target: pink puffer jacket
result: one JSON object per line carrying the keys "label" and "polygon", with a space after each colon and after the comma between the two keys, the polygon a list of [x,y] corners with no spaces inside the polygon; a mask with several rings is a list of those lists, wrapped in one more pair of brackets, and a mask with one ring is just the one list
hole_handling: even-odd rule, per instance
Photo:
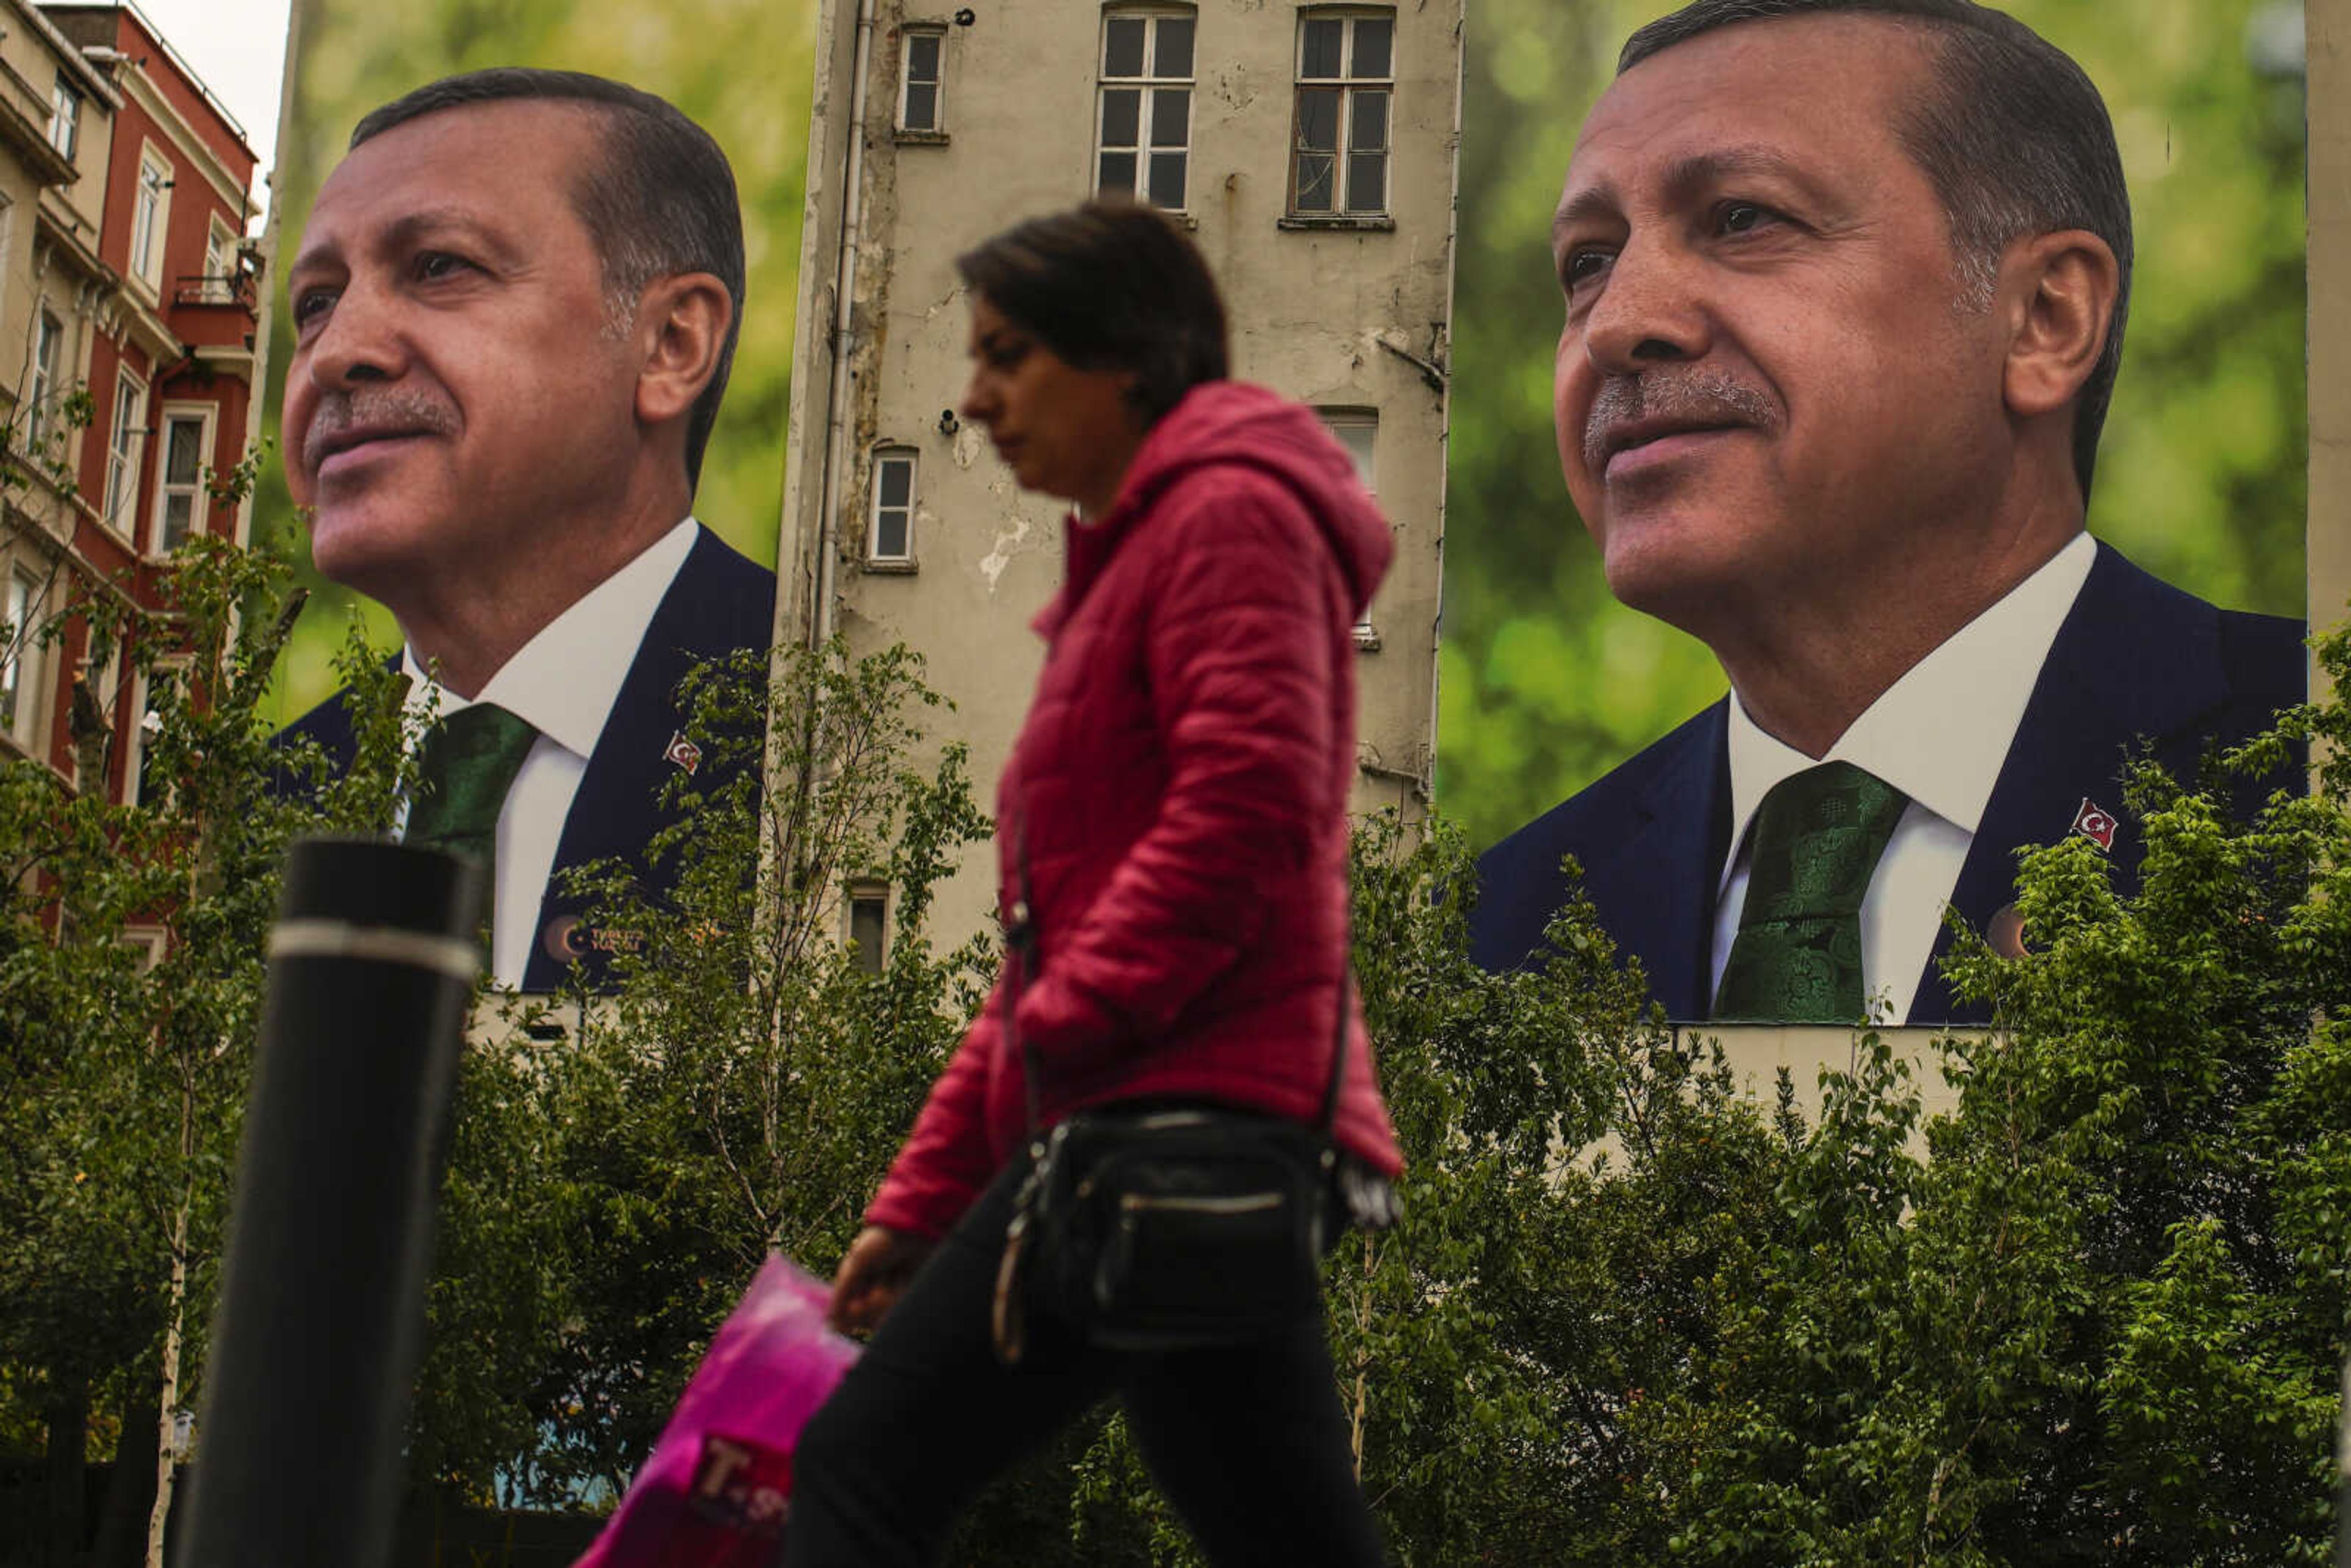
{"label": "pink puffer jacket", "polygon": [[[1019,897],[1017,855],[1025,841],[1037,944],[1018,1022],[1045,1063],[1045,1122],[1106,1102],[1143,1097],[1208,1100],[1311,1122],[1328,1075],[1345,945],[1346,805],[1354,771],[1355,624],[1393,554],[1388,528],[1314,413],[1259,387],[1219,382],[1196,387],[1146,435],[1110,514],[1095,525],[1069,520],[1063,591],[1034,622],[1050,650],[1023,730],[998,787],[999,909]],[[866,1218],[870,1223],[935,1237],[944,1233],[1023,1142],[1025,1069],[1001,1031],[1001,981],[933,1092]],[[1343,1147],[1385,1174],[1401,1167],[1358,1012],[1352,1019],[1336,1134]]]}

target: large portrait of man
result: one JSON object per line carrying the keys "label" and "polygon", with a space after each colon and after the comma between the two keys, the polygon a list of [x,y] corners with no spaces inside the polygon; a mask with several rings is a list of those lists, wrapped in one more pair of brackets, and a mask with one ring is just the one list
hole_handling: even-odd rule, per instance
{"label": "large portrait of man", "polygon": [[1530,962],[1568,889],[1562,859],[1577,861],[1602,923],[1675,1019],[1817,1022],[1969,1020],[1939,977],[1948,909],[1999,943],[2017,940],[2011,902],[2017,849],[2082,835],[2130,883],[2139,848],[2118,779],[2134,747],[2188,775],[2210,745],[2241,741],[2304,694],[2301,621],[2224,610],[2154,577],[2085,529],[2134,299],[2131,202],[2113,124],[2096,87],[2073,60],[2012,17],[1963,0],[1700,0],[1635,31],[1579,134],[1552,225],[1563,319],[1552,379],[1558,461],[1615,600],[1698,638],[1721,669],[1729,694],[1485,852],[1472,946],[1489,967]]}
{"label": "large portrait of man", "polygon": [[466,45],[441,12],[309,0],[298,15],[283,141],[273,379],[280,399],[280,472],[265,475],[260,513],[316,591],[277,676],[283,721],[337,755],[353,741],[326,663],[352,606],[408,682],[413,717],[435,719],[418,754],[429,782],[404,809],[402,833],[476,853],[495,868],[488,973],[507,988],[550,990],[633,936],[599,927],[566,873],[601,861],[623,862],[657,896],[667,867],[646,856],[670,779],[707,793],[721,783],[684,732],[676,684],[701,660],[768,645],[774,628],[776,537],[800,193],[794,151],[807,123],[807,69],[761,88],[695,64],[744,51],[807,59],[791,16],[699,17],[646,53],[642,6],[540,7]]}

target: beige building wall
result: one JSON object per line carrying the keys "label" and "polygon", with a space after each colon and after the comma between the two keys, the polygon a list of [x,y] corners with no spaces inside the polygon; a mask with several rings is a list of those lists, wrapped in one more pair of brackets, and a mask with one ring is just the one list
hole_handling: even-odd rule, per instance
{"label": "beige building wall", "polygon": [[[855,0],[827,0],[810,143],[800,312],[778,639],[844,634],[853,654],[904,641],[925,657],[930,683],[957,705],[942,737],[966,740],[984,807],[1028,702],[1043,649],[1027,625],[1061,580],[1061,504],[1020,492],[980,431],[954,417],[967,380],[967,302],[952,269],[954,256],[1016,220],[1071,205],[1092,193],[1104,16],[1192,15],[1196,26],[1185,217],[1224,288],[1233,329],[1234,373],[1318,407],[1375,417],[1372,482],[1396,534],[1396,562],[1361,630],[1358,810],[1425,805],[1432,767],[1452,250],[1453,162],[1459,82],[1458,7],[1297,7],[1249,0],[1109,7],[1061,0],[1004,0],[965,22],[933,0],[878,0],[872,13],[860,129]],[[1392,17],[1395,52],[1387,206],[1378,218],[1308,219],[1290,215],[1290,157],[1301,14]],[[909,559],[874,559],[868,535],[877,449],[916,467]],[[940,42],[936,130],[900,128],[908,37],[927,27]],[[978,847],[940,901],[946,937],[973,930],[993,907],[993,847]],[[844,230],[853,219],[856,242],[846,333],[839,315]],[[835,375],[837,346],[846,348],[847,385]]]}

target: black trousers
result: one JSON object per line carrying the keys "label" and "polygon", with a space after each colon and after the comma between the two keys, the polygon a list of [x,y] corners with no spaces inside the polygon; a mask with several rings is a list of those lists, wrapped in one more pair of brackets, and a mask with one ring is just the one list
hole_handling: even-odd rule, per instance
{"label": "black trousers", "polygon": [[1374,1568],[1385,1562],[1375,1525],[1353,1476],[1349,1437],[1318,1311],[1249,1345],[1151,1354],[1099,1350],[1053,1322],[1036,1323],[1021,1365],[1007,1369],[993,1356],[988,1317],[997,1268],[1025,1159],[1017,1159],[989,1186],[908,1285],[857,1363],[800,1436],[783,1560],[788,1568],[924,1568],[935,1561],[956,1516],[982,1487],[1105,1396],[1115,1393],[1152,1474],[1217,1568],[1254,1564]]}

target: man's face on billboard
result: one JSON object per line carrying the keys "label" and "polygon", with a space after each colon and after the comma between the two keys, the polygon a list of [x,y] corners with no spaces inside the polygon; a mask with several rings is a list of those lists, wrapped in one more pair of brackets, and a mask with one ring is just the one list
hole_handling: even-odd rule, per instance
{"label": "man's face on billboard", "polygon": [[621,492],[638,437],[633,413],[637,370],[626,334],[613,330],[600,257],[569,195],[581,168],[601,152],[592,114],[559,102],[499,101],[432,112],[383,131],[355,149],[323,185],[287,279],[296,344],[287,386],[283,423],[289,486],[296,503],[314,507],[313,556],[322,573],[394,604],[434,580],[490,585],[532,570]]}
{"label": "man's face on billboard", "polygon": [[1882,18],[1834,15],[1734,25],[1669,47],[1617,78],[1586,120],[1565,181],[1553,244],[1567,310],[1555,361],[1554,416],[1563,473],[1619,600],[1706,636],[1756,604],[1804,600],[1804,580],[1821,573],[1876,575],[1932,543],[1938,520],[1974,506],[2001,460],[2001,347],[1991,317],[1964,302],[1938,199],[1897,138],[1898,110],[1927,90],[1928,56],[1916,31]]}

